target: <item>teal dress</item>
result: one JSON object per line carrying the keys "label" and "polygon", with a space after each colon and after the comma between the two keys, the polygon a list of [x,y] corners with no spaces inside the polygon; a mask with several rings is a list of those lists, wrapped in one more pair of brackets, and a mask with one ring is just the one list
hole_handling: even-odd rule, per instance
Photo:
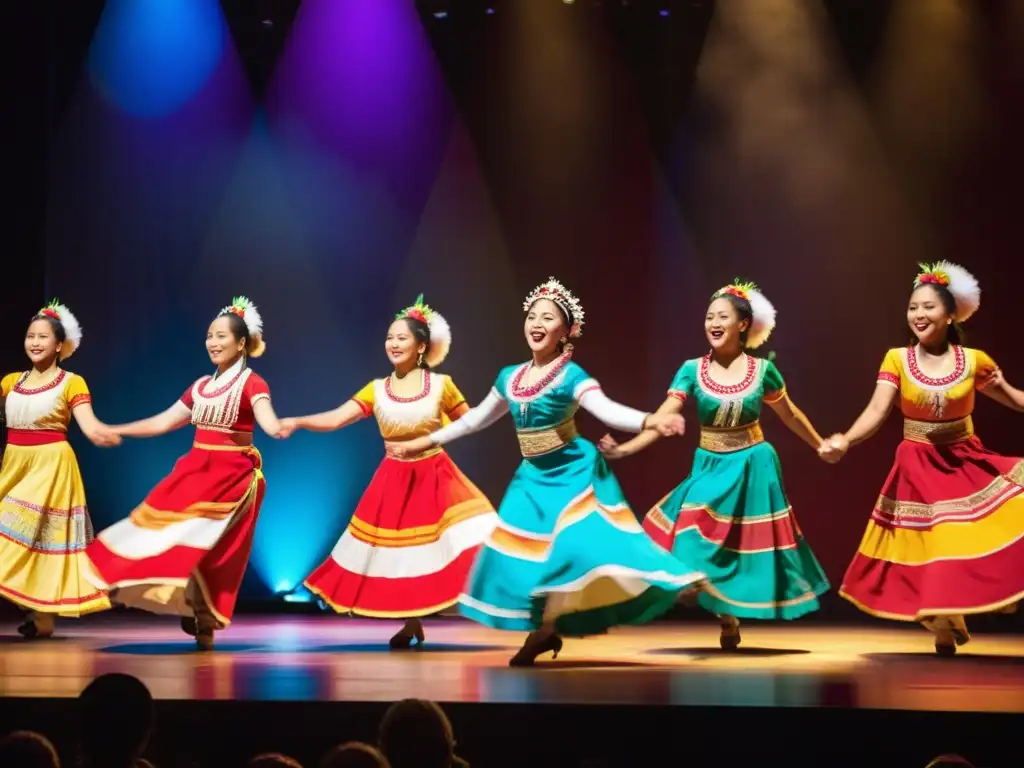
{"label": "teal dress", "polygon": [[548,384],[533,393],[516,386],[528,364],[502,369],[492,393],[507,401],[524,456],[498,509],[499,522],[478,555],[460,604],[461,614],[493,628],[530,631],[551,620],[559,633],[576,636],[600,633],[615,625],[645,623],[670,610],[684,589],[705,577],[653,543],[635,517],[602,455],[591,442],[577,435],[573,419],[580,398],[599,385],[570,360]]}
{"label": "teal dress", "polygon": [[779,459],[774,447],[764,440],[758,422],[763,403],[777,402],[786,396],[784,380],[773,362],[749,356],[745,380],[733,386],[721,386],[709,377],[709,357],[685,361],[673,380],[668,394],[685,402],[695,398],[701,430],[701,444],[695,454],[690,475],[647,514],[643,526],[650,536],[684,562],[707,573],[709,583],[698,596],[698,604],[717,615],[728,614],[741,618],[770,619],[794,619],[819,608],[818,597],[829,589],[828,579],[801,533],[784,490]]}

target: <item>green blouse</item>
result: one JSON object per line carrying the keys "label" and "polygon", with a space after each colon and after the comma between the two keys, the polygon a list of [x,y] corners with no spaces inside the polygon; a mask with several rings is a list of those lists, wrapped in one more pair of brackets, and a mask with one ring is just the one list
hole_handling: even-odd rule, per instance
{"label": "green blouse", "polygon": [[785,397],[785,383],[780,372],[772,361],[747,355],[747,373],[740,383],[726,386],[719,384],[712,379],[709,372],[710,356],[688,360],[680,367],[671,383],[668,394],[684,402],[689,399],[696,399],[699,422],[703,427],[729,428],[749,425],[759,419],[762,403],[773,403]]}

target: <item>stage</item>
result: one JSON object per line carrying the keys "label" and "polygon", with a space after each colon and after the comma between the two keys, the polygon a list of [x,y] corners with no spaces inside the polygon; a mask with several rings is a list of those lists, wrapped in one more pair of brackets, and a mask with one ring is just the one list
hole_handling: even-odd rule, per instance
{"label": "stage", "polygon": [[[219,636],[216,652],[198,653],[173,618],[115,614],[59,623],[60,638],[29,643],[13,637],[14,624],[5,625],[0,650],[0,690],[6,723],[51,723],[92,678],[108,672],[125,672],[143,680],[158,701],[166,751],[168,722],[179,723],[193,734],[216,723],[216,759],[227,759],[222,733],[236,729],[255,748],[314,751],[310,738],[329,745],[345,738],[373,739],[374,724],[388,702],[407,697],[429,698],[446,704],[467,757],[486,765],[531,758],[539,733],[562,745],[536,751],[549,758],[585,752],[595,759],[644,752],[684,736],[692,754],[710,758],[725,747],[734,755],[818,759],[906,757],[956,750],[994,766],[993,749],[1013,736],[1024,709],[1024,636],[978,635],[951,660],[934,656],[930,636],[922,628],[883,623],[866,627],[842,627],[796,622],[787,626],[744,624],[741,650],[727,654],[717,647],[718,628],[713,622],[659,623],[643,628],[622,628],[602,637],[567,640],[558,661],[548,655],[533,669],[510,669],[506,663],[522,641],[523,634],[495,632],[459,619],[427,620],[427,642],[422,650],[390,651],[385,643],[401,622],[306,616],[244,617]],[[341,719],[346,727],[336,738],[324,732],[326,721],[336,733]]]}

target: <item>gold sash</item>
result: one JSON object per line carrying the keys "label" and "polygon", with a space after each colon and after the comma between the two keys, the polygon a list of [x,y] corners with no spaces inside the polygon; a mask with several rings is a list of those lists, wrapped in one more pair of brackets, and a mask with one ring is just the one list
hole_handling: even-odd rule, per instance
{"label": "gold sash", "polygon": [[936,444],[950,444],[960,442],[971,438],[974,434],[973,421],[971,415],[957,420],[942,422],[933,422],[904,419],[904,439],[913,442]]}
{"label": "gold sash", "polygon": [[530,429],[516,430],[523,458],[530,458],[550,453],[563,447],[577,436],[576,426],[574,420],[569,419],[553,427],[540,429]]}
{"label": "gold sash", "polygon": [[700,447],[711,452],[720,453],[728,453],[744,449],[763,442],[764,438],[758,421],[747,425],[733,428],[719,428],[701,427]]}

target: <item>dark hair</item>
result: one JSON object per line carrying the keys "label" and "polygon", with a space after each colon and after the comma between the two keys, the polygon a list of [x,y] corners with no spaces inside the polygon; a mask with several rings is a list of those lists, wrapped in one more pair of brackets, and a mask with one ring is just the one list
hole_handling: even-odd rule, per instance
{"label": "dark hair", "polygon": [[[558,302],[546,296],[539,296],[530,306],[530,310],[538,301],[545,299],[551,302],[558,310],[567,328],[567,335],[573,326],[574,320],[570,312]],[[568,342],[559,340],[559,349],[564,349]]]}
{"label": "dark hair", "polygon": [[323,757],[320,763],[320,768],[389,768],[389,763],[381,751],[374,747],[361,742],[349,742],[334,748]]}
{"label": "dark hair", "polygon": [[29,731],[15,731],[0,740],[0,765],[9,766],[13,768],[59,768],[60,762],[57,752],[51,741],[41,734]]}
{"label": "dark hair", "polygon": [[421,343],[425,344],[424,357],[419,363],[419,367],[425,369],[429,369],[430,367],[425,358],[426,354],[429,350],[431,340],[429,326],[425,323],[415,318],[406,316],[402,318],[413,335],[417,343]]}
{"label": "dark hair", "polygon": [[[155,712],[151,693],[141,681],[129,675],[118,673],[101,675],[88,685],[79,697],[80,743],[88,765],[124,765],[140,755],[148,744],[155,718]],[[117,723],[117,729],[109,728],[110,723]]]}
{"label": "dark hair", "polygon": [[[938,283],[926,283],[915,289],[915,293],[919,288],[926,287],[930,288],[935,292],[947,313],[951,316],[955,318],[957,309],[956,300],[948,287]],[[950,344],[958,346],[962,346],[964,339],[964,334],[962,326],[954,320],[949,326],[947,333],[947,339]]]}
{"label": "dark hair", "polygon": [[726,299],[733,307],[737,313],[741,322],[746,320],[748,325],[746,329],[740,333],[741,346],[745,348],[747,344],[748,335],[753,322],[753,312],[752,307],[749,301],[733,294],[727,293],[714,296],[711,303],[718,299]]}
{"label": "dark hair", "polygon": [[38,320],[43,320],[48,322],[57,340],[62,343],[66,340],[66,331],[62,323],[58,320],[48,315],[40,313],[34,316],[30,322],[30,324]]}
{"label": "dark hair", "polygon": [[379,739],[380,748],[393,768],[437,768],[450,765],[453,759],[454,735],[450,721],[439,705],[433,702],[419,699],[408,699],[394,703],[387,711],[380,722]]}

